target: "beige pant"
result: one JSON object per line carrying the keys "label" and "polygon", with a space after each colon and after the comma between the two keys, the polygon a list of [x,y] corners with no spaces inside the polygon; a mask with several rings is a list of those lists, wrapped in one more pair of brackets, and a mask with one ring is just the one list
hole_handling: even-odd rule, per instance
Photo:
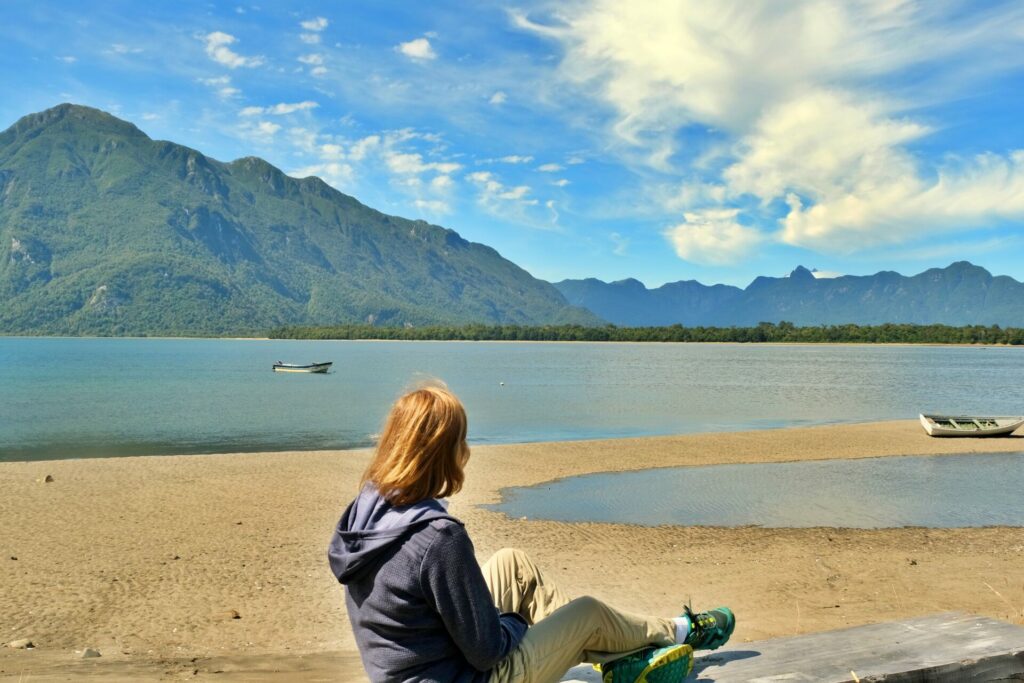
{"label": "beige pant", "polygon": [[525,553],[514,549],[502,549],[482,566],[484,577],[499,611],[519,613],[531,625],[518,647],[491,672],[490,683],[540,683],[557,682],[572,667],[582,662],[601,663],[651,644],[662,646],[674,643],[675,628],[672,619],[641,616],[618,611],[591,597],[582,597],[571,600],[556,586],[549,582]]}

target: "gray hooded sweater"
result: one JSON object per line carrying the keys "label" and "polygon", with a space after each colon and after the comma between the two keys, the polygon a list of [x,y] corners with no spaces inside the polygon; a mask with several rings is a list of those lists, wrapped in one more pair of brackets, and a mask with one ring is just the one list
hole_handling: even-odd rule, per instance
{"label": "gray hooded sweater", "polygon": [[432,499],[404,507],[393,507],[369,484],[345,511],[332,538],[327,554],[333,573],[345,587],[347,610],[366,672],[374,682],[484,683],[491,669],[516,648],[528,625],[519,615],[498,613],[475,558],[473,546],[461,522],[449,515],[443,503]]}

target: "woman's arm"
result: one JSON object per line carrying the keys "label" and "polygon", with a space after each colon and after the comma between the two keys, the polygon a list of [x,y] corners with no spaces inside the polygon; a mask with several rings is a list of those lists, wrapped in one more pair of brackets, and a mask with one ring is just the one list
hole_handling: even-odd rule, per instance
{"label": "woman's arm", "polygon": [[460,524],[449,523],[437,528],[437,535],[425,554],[421,568],[421,585],[426,596],[443,620],[450,635],[469,663],[480,672],[490,670],[516,648],[527,629],[527,623],[517,614],[499,615],[475,557],[473,546],[464,528]]}

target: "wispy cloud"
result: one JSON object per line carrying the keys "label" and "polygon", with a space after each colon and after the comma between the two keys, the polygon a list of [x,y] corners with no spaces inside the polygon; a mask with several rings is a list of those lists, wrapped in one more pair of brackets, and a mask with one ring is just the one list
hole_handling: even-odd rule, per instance
{"label": "wispy cloud", "polygon": [[240,89],[232,86],[230,78],[226,76],[221,77],[201,78],[197,80],[204,85],[211,87],[221,99],[228,100],[236,97],[241,94]]}
{"label": "wispy cloud", "polygon": [[[939,3],[880,0],[840,3],[799,0],[780,4],[725,0],[711,4],[690,0],[644,3],[592,0],[545,23],[513,11],[512,24],[558,43],[565,51],[557,72],[563,86],[602,101],[613,113],[606,130],[608,148],[630,163],[666,174],[696,176],[690,187],[711,189],[665,196],[664,210],[686,206],[682,221],[664,233],[677,254],[686,260],[712,264],[731,263],[767,240],[841,254],[920,238],[922,234],[986,227],[995,219],[1024,220],[1024,151],[995,152],[931,163],[911,147],[939,129],[919,113],[922,107],[958,96],[982,79],[1024,66],[1024,8],[1007,4],[981,11],[961,0]],[[680,154],[681,131],[688,131],[687,140],[714,141],[714,157],[701,150]],[[764,219],[782,212],[781,230]]]}
{"label": "wispy cloud", "polygon": [[450,162],[426,162],[420,153],[404,153],[391,151],[385,154],[385,161],[389,169],[395,173],[405,175],[418,175],[430,171],[446,174],[452,173],[462,168],[461,164]]}
{"label": "wispy cloud", "polygon": [[416,199],[413,203],[415,207],[424,211],[430,214],[447,214],[451,212],[451,208],[448,203],[442,200]]}
{"label": "wispy cloud", "polygon": [[303,101],[295,103],[280,103],[266,107],[254,106],[245,107],[239,112],[241,116],[276,115],[284,115],[291,114],[298,111],[305,111],[313,109],[320,105],[314,101]]}
{"label": "wispy cloud", "polygon": [[493,93],[488,100],[490,104],[495,105],[499,105],[504,104],[507,100],[507,94],[503,91],[500,90]]}
{"label": "wispy cloud", "polygon": [[534,156],[525,155],[509,155],[493,160],[486,160],[489,162],[498,162],[508,164],[526,164],[531,162],[534,160]]}
{"label": "wispy cloud", "polygon": [[564,170],[564,167],[559,164],[555,163],[547,163],[538,167],[537,170],[541,172],[548,173],[552,173]]}
{"label": "wispy cloud", "polygon": [[274,140],[276,134],[282,127],[278,124],[267,121],[262,121],[254,122],[246,121],[237,127],[238,133],[243,137],[261,144],[268,144]]}
{"label": "wispy cloud", "polygon": [[143,52],[143,48],[131,46],[119,43],[113,43],[110,48],[111,52],[122,55],[133,54],[138,54]]}
{"label": "wispy cloud", "polygon": [[208,56],[215,61],[232,69],[243,67],[254,67],[262,65],[265,60],[262,56],[255,56],[245,57],[235,52],[229,47],[239,41],[234,36],[220,31],[216,31],[205,35],[203,39],[206,45],[205,49]]}
{"label": "wispy cloud", "polygon": [[478,199],[482,204],[492,204],[498,200],[509,201],[516,201],[529,205],[535,205],[539,201],[528,197],[531,191],[530,187],[525,185],[511,186],[504,185],[493,173],[486,171],[479,171],[467,174],[466,179],[478,187],[479,191]]}
{"label": "wispy cloud", "polygon": [[613,245],[612,249],[612,253],[619,256],[622,256],[626,254],[631,240],[617,232],[612,232],[608,236]]}

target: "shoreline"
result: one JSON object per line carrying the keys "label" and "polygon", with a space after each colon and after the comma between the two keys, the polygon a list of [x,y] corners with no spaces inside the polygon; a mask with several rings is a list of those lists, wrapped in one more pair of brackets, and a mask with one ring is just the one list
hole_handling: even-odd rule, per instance
{"label": "shoreline", "polygon": [[54,339],[153,340],[240,341],[319,342],[426,343],[485,343],[508,344],[582,344],[605,345],[673,345],[746,346],[755,347],[762,346],[777,347],[781,346],[818,347],[824,346],[881,347],[928,347],[1012,349],[1024,347],[1012,344],[929,342],[798,342],[678,341],[628,341],[566,340],[430,339],[344,338],[313,339],[270,337],[240,337],[236,336],[214,337],[174,336],[105,336],[0,334],[0,339]]}
{"label": "shoreline", "polygon": [[[182,676],[231,680],[299,680],[313,674],[364,681],[339,589],[327,568],[324,553],[331,529],[354,493],[370,451],[358,450],[125,457],[0,463],[1,512],[7,524],[0,542],[0,640],[32,638],[37,650],[0,649],[0,677],[62,678],[93,675],[103,679],[144,680]],[[681,466],[915,455],[1024,451],[1024,437],[993,439],[933,439],[913,420],[734,432],[473,446],[465,489],[452,499],[452,512],[466,524],[481,561],[503,546],[522,547],[571,594],[590,594],[627,609],[671,616],[690,598],[695,607],[727,603],[737,611],[739,642],[955,610],[966,611],[1024,624],[1024,527],[859,529],[659,526],[517,520],[479,506],[498,501],[503,487],[538,484],[580,474]],[[103,657],[81,661],[74,650],[97,647]]]}
{"label": "shoreline", "polygon": [[[881,421],[874,419],[847,421],[832,421],[802,422],[795,424],[757,427],[753,426],[738,430],[725,432],[711,430],[679,433],[652,433],[623,436],[568,437],[563,439],[543,439],[520,441],[468,441],[472,449],[500,447],[539,446],[550,445],[554,447],[569,444],[590,444],[606,442],[626,442],[654,440],[670,440],[706,436],[713,437],[725,434],[767,433],[798,429],[810,429],[865,425],[882,425],[898,423],[908,423],[919,424],[917,418],[899,418]],[[164,452],[121,455],[117,454],[98,456],[92,455],[29,459],[0,460],[0,466],[9,463],[37,463],[118,459],[177,458],[204,456],[225,456],[291,454],[316,454],[360,452],[369,450],[372,445],[356,445],[335,448],[293,449],[270,450],[264,449],[168,453]],[[963,443],[973,439],[937,438],[939,442]],[[886,455],[930,455],[929,451],[918,453],[892,453]],[[1016,434],[1007,438],[1024,438],[1024,427]],[[999,441],[990,438],[972,440],[980,443]],[[636,469],[654,469],[647,465]],[[953,451],[941,449],[939,454]],[[723,462],[706,464],[728,464]],[[744,464],[738,461],[731,464]]]}

